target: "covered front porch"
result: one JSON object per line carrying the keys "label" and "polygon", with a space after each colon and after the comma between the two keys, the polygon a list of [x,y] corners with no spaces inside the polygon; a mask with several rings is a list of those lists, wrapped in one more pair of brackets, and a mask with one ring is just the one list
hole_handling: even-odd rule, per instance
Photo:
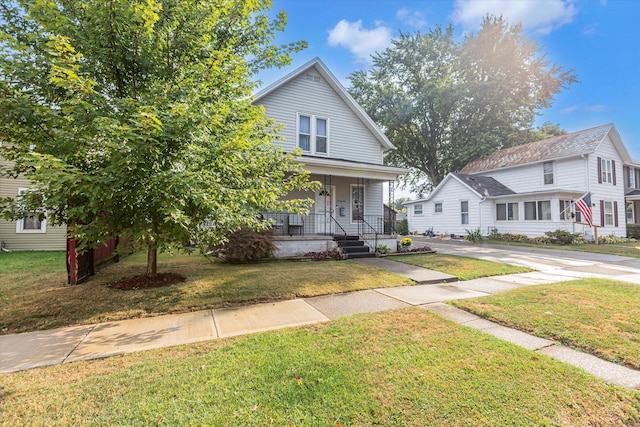
{"label": "covered front porch", "polygon": [[311,172],[311,180],[319,182],[321,186],[314,192],[289,193],[290,198],[309,198],[314,201],[308,214],[299,214],[288,212],[263,212],[264,219],[270,221],[280,247],[288,246],[295,249],[282,250],[276,256],[287,256],[296,255],[290,251],[304,252],[323,251],[336,247],[341,239],[352,239],[356,236],[373,253],[377,245],[382,242],[392,250],[396,250],[395,239],[395,220],[392,210],[384,208],[384,200],[394,201],[394,185],[396,177],[406,172],[404,169],[379,165],[374,165],[307,156],[303,156],[301,160],[305,168]]}

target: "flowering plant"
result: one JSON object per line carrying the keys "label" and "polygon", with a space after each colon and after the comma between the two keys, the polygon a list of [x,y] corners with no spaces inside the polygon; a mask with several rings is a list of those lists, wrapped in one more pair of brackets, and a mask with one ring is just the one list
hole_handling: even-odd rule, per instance
{"label": "flowering plant", "polygon": [[408,237],[406,237],[400,240],[400,245],[404,248],[408,248],[412,243],[412,239]]}

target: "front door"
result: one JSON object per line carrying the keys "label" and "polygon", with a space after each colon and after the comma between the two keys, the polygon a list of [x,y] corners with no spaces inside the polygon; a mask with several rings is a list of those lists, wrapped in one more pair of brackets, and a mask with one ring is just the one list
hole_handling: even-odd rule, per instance
{"label": "front door", "polygon": [[335,199],[335,185],[329,185],[331,186],[326,186],[316,191],[315,196],[315,212],[316,232],[319,234],[333,234],[333,222],[330,217],[334,214]]}

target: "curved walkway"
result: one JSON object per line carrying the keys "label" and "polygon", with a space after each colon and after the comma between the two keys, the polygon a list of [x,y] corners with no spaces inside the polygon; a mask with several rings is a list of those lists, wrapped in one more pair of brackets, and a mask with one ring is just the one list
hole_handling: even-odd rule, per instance
{"label": "curved walkway", "polygon": [[421,285],[369,290],[226,309],[206,310],[193,312],[18,334],[0,336],[0,372],[9,372],[56,364],[101,358],[126,353],[309,324],[331,320],[341,316],[359,313],[380,311],[411,306],[418,306],[454,321],[485,332],[510,342],[576,366],[610,383],[628,388],[640,389],[640,371],[633,370],[513,329],[505,327],[444,304],[443,301],[483,296],[523,286],[555,282],[585,277],[585,272],[566,270],[542,271],[479,279],[455,283],[444,283],[455,278],[428,270],[378,258],[358,261],[406,275]]}

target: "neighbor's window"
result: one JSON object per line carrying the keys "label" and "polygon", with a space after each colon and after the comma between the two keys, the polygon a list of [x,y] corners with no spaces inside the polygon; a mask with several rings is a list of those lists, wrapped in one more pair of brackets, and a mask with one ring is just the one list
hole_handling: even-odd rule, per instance
{"label": "neighbor's window", "polygon": [[601,159],[601,177],[602,183],[613,183],[612,165],[612,161],[607,159]]}
{"label": "neighbor's window", "polygon": [[414,215],[422,215],[423,213],[423,205],[421,204],[415,204],[414,207]]}
{"label": "neighbor's window", "polygon": [[434,205],[434,213],[442,213],[443,211],[443,203],[441,202],[435,202]]}
{"label": "neighbor's window", "polygon": [[503,203],[499,204],[496,204],[496,220],[505,221],[515,221],[519,220],[519,216],[518,203]]}
{"label": "neighbor's window", "polygon": [[329,126],[328,119],[314,116],[304,115],[299,115],[298,124],[298,147],[304,151],[314,154],[319,154],[326,155],[328,151],[328,128]]}
{"label": "neighbor's window", "polygon": [[[38,213],[34,212],[27,212],[23,218],[19,219],[16,223],[16,233],[46,233],[46,219],[40,220],[38,217]],[[18,191],[19,195],[26,193],[28,190],[24,188],[20,188]]]}
{"label": "neighbor's window", "polygon": [[605,225],[609,226],[613,226],[614,224],[613,206],[613,202],[609,201],[605,201],[604,204],[604,213]]}
{"label": "neighbor's window", "polygon": [[461,207],[461,224],[469,224],[469,206],[468,201],[461,201],[460,205]]}
{"label": "neighbor's window", "polygon": [[551,201],[539,201],[535,202],[524,202],[525,216],[525,220],[551,220]]}
{"label": "neighbor's window", "polygon": [[633,202],[628,202],[626,205],[626,212],[627,224],[633,224],[635,223],[634,206]]}
{"label": "neighbor's window", "polygon": [[365,187],[362,185],[351,185],[351,207],[352,205],[351,214],[351,221],[357,221],[364,218],[365,194]]}
{"label": "neighbor's window", "polygon": [[627,168],[627,179],[628,187],[631,188],[636,188],[636,169],[631,167]]}
{"label": "neighbor's window", "polygon": [[544,161],[543,166],[544,184],[546,185],[553,184],[554,182],[554,169],[553,162],[545,162]]}

